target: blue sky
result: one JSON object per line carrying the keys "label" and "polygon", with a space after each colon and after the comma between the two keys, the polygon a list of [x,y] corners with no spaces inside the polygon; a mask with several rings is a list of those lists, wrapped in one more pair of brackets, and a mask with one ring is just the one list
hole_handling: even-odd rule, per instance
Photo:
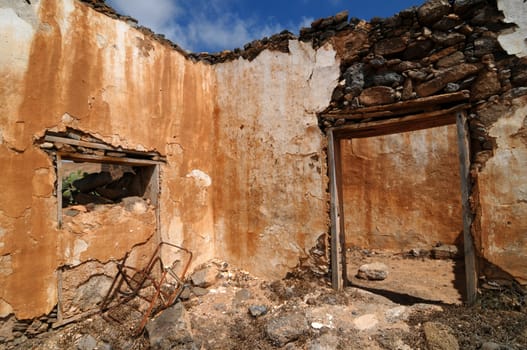
{"label": "blue sky", "polygon": [[247,42],[277,33],[285,29],[297,34],[301,27],[309,26],[314,19],[331,16],[347,8],[350,16],[368,20],[372,17],[388,17],[404,9],[422,4],[426,0],[260,0],[106,0],[108,4],[116,9],[119,13],[132,16],[138,20],[140,24],[162,34],[186,50],[197,52],[205,51],[214,52],[241,47]]}

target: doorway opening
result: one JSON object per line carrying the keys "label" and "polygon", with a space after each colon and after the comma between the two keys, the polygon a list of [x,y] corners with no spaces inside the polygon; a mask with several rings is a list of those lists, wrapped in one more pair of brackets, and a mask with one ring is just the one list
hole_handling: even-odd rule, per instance
{"label": "doorway opening", "polygon": [[[451,104],[451,96],[435,96],[432,101],[414,100],[383,106],[365,108],[360,113],[340,115],[344,119],[356,119],[352,122],[327,129],[331,203],[331,273],[333,288],[340,289],[351,284],[384,294],[391,294],[399,301],[422,301],[455,302],[456,294],[471,304],[476,298],[476,274],[474,248],[471,233],[472,217],[469,204],[470,187],[468,130],[465,112],[467,104]],[[391,276],[384,281],[373,282],[356,279],[357,264],[384,261]],[[451,290],[454,294],[446,300],[436,300],[427,292],[434,286],[426,282],[427,268],[431,270],[442,269],[428,279],[445,285],[437,275],[451,280]],[[408,283],[397,286],[396,282],[405,276],[418,286],[414,288]],[[453,260],[430,260],[429,267],[421,264],[429,257],[445,257]],[[389,115],[391,118],[374,118],[379,115]],[[449,106],[441,104],[448,100]]]}

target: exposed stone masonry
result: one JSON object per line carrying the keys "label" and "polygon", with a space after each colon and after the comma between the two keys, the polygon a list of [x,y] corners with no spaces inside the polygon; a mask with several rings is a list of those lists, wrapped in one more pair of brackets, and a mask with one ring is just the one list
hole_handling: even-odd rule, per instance
{"label": "exposed stone masonry", "polygon": [[[505,104],[501,102],[527,94],[527,60],[508,55],[500,46],[497,39],[499,33],[511,26],[503,21],[503,16],[490,1],[479,0],[459,1],[451,6],[446,0],[433,0],[417,8],[408,9],[388,19],[374,19],[369,23],[353,19],[348,23],[342,22],[343,15],[313,22],[311,28],[302,29],[300,40],[313,40],[313,45],[319,45],[328,40],[332,42],[342,58],[340,82],[333,94],[331,105],[325,112],[348,111],[363,107],[386,104],[439,94],[470,90],[470,130],[475,167],[480,168],[491,155],[495,147],[494,139],[488,135],[488,128],[496,121],[491,116],[498,116],[496,109],[503,109]],[[344,121],[325,117],[320,123],[323,129]]]}

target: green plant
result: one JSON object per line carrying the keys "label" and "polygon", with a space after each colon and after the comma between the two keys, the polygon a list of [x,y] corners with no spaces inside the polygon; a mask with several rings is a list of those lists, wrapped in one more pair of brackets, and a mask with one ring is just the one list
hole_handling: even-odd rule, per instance
{"label": "green plant", "polygon": [[74,195],[78,191],[72,183],[77,180],[81,179],[88,174],[79,170],[75,171],[77,172],[72,172],[67,176],[62,179],[62,191],[63,205],[74,204]]}

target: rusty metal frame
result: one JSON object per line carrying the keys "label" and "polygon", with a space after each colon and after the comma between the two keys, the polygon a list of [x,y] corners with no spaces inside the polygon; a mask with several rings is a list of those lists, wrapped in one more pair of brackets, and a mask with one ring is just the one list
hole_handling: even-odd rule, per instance
{"label": "rusty metal frame", "polygon": [[[156,308],[156,314],[174,304],[182,292],[185,285],[185,276],[192,260],[193,255],[190,250],[174,244],[166,242],[160,242],[157,246],[146,266],[142,269],[127,264],[129,253],[117,264],[117,273],[100,307],[101,313],[118,322],[121,321],[112,317],[108,312],[138,297],[148,302],[149,306],[143,314],[141,321],[135,331],[135,335],[141,334],[148,320]],[[187,258],[180,276],[175,270],[176,261],[169,265],[165,265],[162,259],[162,249],[164,246],[177,249],[187,254]],[[147,297],[140,294],[140,291],[147,286],[153,286],[155,291],[152,296]],[[172,291],[164,291],[163,287],[168,281],[170,277],[174,283]],[[156,266],[159,266],[159,275],[156,275]]]}

